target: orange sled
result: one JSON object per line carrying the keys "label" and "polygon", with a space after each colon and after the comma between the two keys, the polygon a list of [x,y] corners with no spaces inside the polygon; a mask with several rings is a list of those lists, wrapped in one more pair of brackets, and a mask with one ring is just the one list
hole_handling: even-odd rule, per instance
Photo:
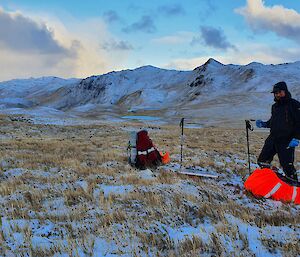
{"label": "orange sled", "polygon": [[291,182],[287,180],[284,176],[278,174],[274,171],[268,168],[264,168],[262,169],[256,169],[249,177],[244,184],[246,190],[250,191],[253,195],[257,197],[272,198],[272,199],[284,202],[292,202],[296,204],[300,204],[300,183]]}

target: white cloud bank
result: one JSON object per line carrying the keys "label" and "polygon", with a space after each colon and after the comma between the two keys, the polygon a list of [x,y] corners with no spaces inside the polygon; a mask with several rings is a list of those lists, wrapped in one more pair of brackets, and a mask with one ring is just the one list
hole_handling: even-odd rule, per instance
{"label": "white cloud bank", "polygon": [[248,64],[252,62],[259,62],[265,64],[276,64],[288,62],[294,62],[300,60],[300,48],[284,48],[271,47],[266,45],[258,44],[242,44],[242,46],[237,50],[232,49],[222,55],[212,55],[200,56],[202,57],[176,59],[162,66],[165,68],[181,70],[191,70],[205,63],[209,58],[213,58],[225,64],[237,64],[244,65]]}
{"label": "white cloud bank", "polygon": [[281,5],[275,5],[271,7],[265,6],[264,1],[260,0],[247,0],[247,5],[244,7],[236,9],[235,12],[243,16],[253,31],[258,32],[263,32],[270,31],[276,33],[278,36],[290,39],[299,43],[300,41],[300,14],[296,11],[292,9],[288,9]]}
{"label": "white cloud bank", "polygon": [[105,42],[110,41],[119,42],[107,29],[105,22],[100,18],[80,21],[68,16],[68,23],[64,23],[57,18],[45,15],[26,14],[20,11],[14,12],[8,12],[0,8],[0,81],[16,78],[22,78],[42,76],[77,77],[84,77],[107,72],[122,66],[122,61],[126,59],[128,51],[106,51],[100,46]]}

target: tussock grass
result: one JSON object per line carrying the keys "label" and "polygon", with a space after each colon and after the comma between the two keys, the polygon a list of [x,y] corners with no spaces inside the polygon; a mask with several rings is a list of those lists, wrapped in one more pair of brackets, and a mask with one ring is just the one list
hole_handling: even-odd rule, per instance
{"label": "tussock grass", "polygon": [[187,238],[180,243],[179,248],[179,255],[182,256],[187,256],[191,257],[196,256],[194,257],[199,256],[199,253],[209,252],[210,250],[210,249],[209,245],[204,242],[203,241],[200,237],[194,236],[191,237],[193,238]]}
{"label": "tussock grass", "polygon": [[[262,200],[257,200],[229,181],[221,183],[235,176],[243,177],[247,175],[247,162],[245,134],[244,128],[238,129],[219,128],[185,129],[183,166],[198,166],[221,173],[221,180],[210,180],[177,175],[169,171],[169,167],[161,167],[151,171],[154,176],[150,178],[144,177],[142,172],[131,167],[127,162],[126,149],[129,136],[128,127],[138,130],[146,125],[139,123],[71,126],[35,125],[22,120],[0,115],[0,135],[4,136],[0,144],[0,188],[2,216],[11,222],[25,220],[29,226],[11,226],[9,233],[0,227],[0,255],[4,255],[10,248],[9,242],[15,233],[21,233],[24,237],[24,245],[22,249],[16,247],[21,254],[35,256],[51,256],[57,253],[66,253],[73,257],[82,252],[88,256],[95,254],[95,239],[99,237],[116,244],[111,252],[136,256],[146,255],[150,253],[157,256],[198,256],[202,254],[221,256],[248,256],[253,254],[250,249],[247,235],[240,232],[239,228],[229,223],[228,214],[245,223],[257,227],[262,231],[268,226],[289,226],[298,231],[300,222],[296,207],[284,203],[279,209],[266,211],[271,205]],[[180,160],[180,128],[176,126],[156,126],[149,128],[149,134],[158,149],[171,152],[171,162],[178,165]],[[165,228],[200,227],[208,222],[214,229],[208,236],[209,240],[205,241],[199,234],[184,237],[181,241],[175,241]],[[268,249],[277,249],[287,257],[299,252],[299,245],[293,238],[288,242],[267,241],[271,238],[262,238],[263,245]],[[254,163],[267,134],[259,132],[251,132],[251,158]],[[32,237],[36,234],[51,241],[51,245],[47,247],[32,245]],[[41,235],[36,232],[46,223],[51,227],[50,231]],[[232,243],[236,253],[229,251],[224,244],[224,238]],[[130,190],[122,191],[126,186],[130,186]],[[117,188],[110,191],[109,186]]]}
{"label": "tussock grass", "polygon": [[269,249],[270,253],[276,253],[276,250],[281,250],[284,254],[284,256],[295,256],[299,255],[300,247],[299,242],[299,238],[298,240],[296,236],[293,240],[292,238],[291,241],[287,243],[283,243],[279,241],[272,239],[263,238],[262,241],[263,245],[268,249]]}

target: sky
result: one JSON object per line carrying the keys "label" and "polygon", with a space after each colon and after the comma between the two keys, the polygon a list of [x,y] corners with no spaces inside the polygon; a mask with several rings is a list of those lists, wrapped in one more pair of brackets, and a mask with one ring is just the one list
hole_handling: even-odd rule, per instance
{"label": "sky", "polygon": [[132,69],[146,65],[150,65],[166,69],[191,70],[205,63],[209,58],[213,58],[225,64],[247,64],[251,62],[260,62],[266,64],[273,64],[300,61],[300,0],[222,0],[158,0],[109,0],[63,0],[40,1],[36,0],[0,0],[0,81],[18,78],[49,76],[68,78],[74,77],[81,78],[126,69]]}

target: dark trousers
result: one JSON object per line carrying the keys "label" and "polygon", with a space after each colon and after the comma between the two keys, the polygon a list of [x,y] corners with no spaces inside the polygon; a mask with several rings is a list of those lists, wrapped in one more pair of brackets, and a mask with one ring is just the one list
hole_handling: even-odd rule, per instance
{"label": "dark trousers", "polygon": [[279,160],[285,174],[290,177],[294,177],[295,175],[296,170],[293,164],[294,162],[294,158],[295,148],[288,148],[287,150],[288,144],[289,146],[290,139],[282,140],[275,140],[270,135],[266,140],[262,150],[258,158],[258,164],[263,163],[271,163],[276,153],[277,153]]}

